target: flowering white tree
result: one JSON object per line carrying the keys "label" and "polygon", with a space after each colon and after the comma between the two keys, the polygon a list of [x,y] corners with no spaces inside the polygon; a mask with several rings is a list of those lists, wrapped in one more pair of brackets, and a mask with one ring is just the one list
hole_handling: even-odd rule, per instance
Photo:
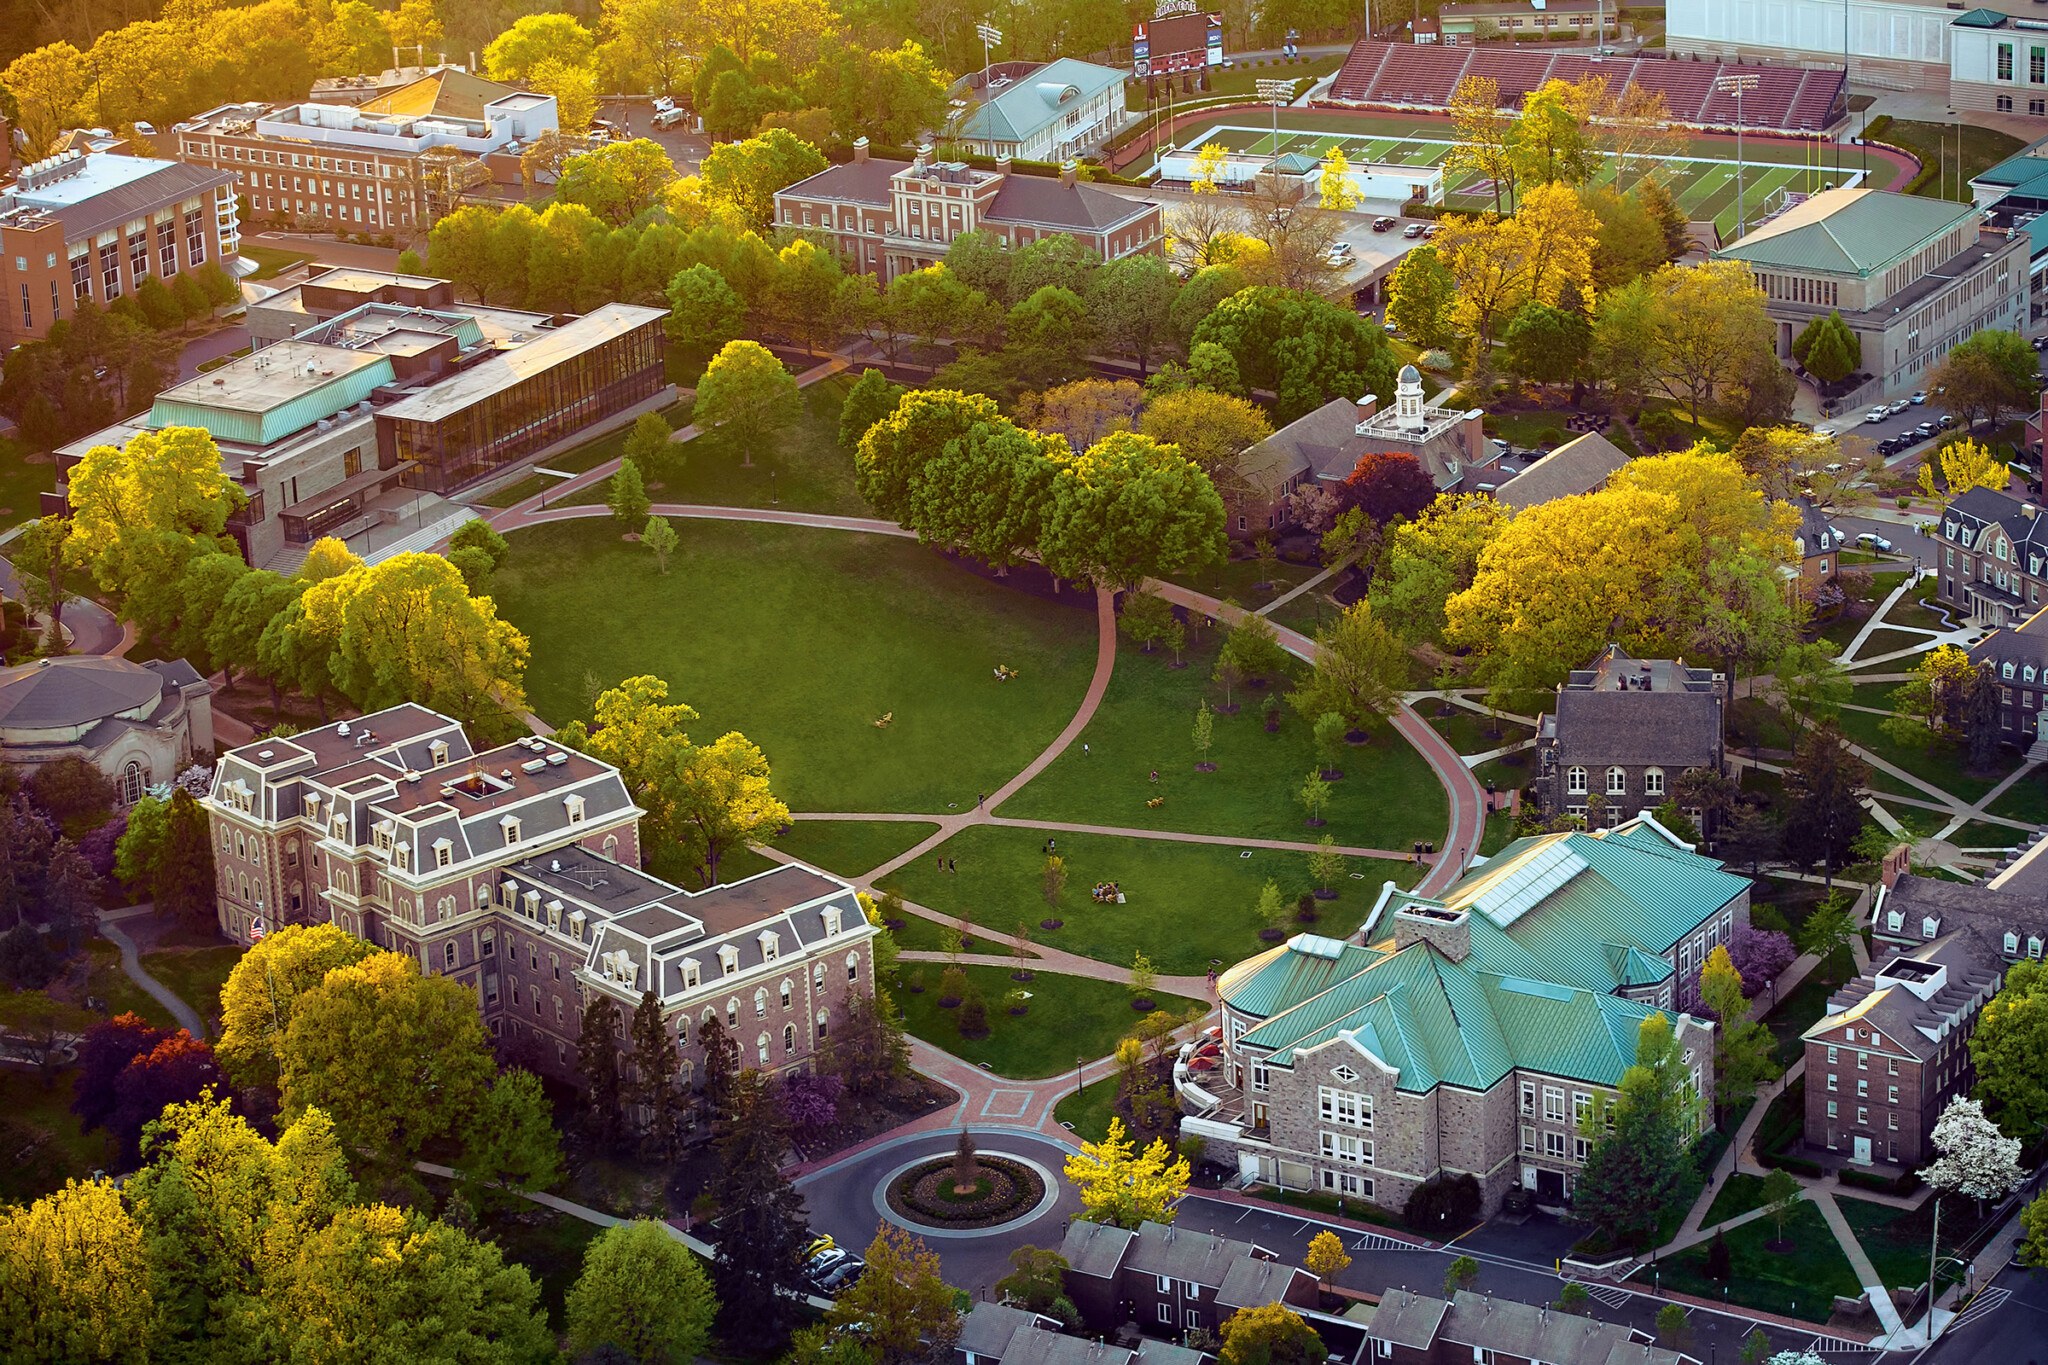
{"label": "flowering white tree", "polygon": [[1770,1356],[1765,1365],[1827,1365],[1821,1356],[1810,1351],[1802,1351],[1785,1350]]}
{"label": "flowering white tree", "polygon": [[1942,1154],[1921,1172],[1923,1179],[1938,1191],[1964,1194],[1978,1201],[2001,1198],[2017,1187],[2025,1176],[2017,1161],[2021,1141],[2004,1136],[1997,1126],[1985,1118],[1981,1102],[1958,1097],[1946,1108],[1931,1135],[1932,1144]]}

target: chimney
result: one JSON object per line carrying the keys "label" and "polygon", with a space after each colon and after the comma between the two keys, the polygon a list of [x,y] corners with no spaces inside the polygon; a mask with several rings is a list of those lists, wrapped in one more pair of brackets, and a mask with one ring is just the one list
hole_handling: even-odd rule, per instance
{"label": "chimney", "polygon": [[2022,515],[2029,520],[2034,519],[2038,513],[2039,509],[2035,504],[2027,503],[2022,506]]}
{"label": "chimney", "polygon": [[1426,943],[1450,961],[1461,962],[1470,952],[1469,911],[1450,909],[1427,901],[1415,900],[1407,903],[1395,914],[1393,924],[1397,951],[1418,942]]}
{"label": "chimney", "polygon": [[868,162],[870,153],[870,140],[864,135],[855,139],[852,145],[853,155],[854,164],[864,164]]}
{"label": "chimney", "polygon": [[932,143],[924,142],[917,145],[913,167],[913,170],[922,174],[928,167],[933,149]]}
{"label": "chimney", "polygon": [[1060,179],[1062,186],[1071,188],[1076,186],[1078,181],[1078,164],[1074,159],[1070,158],[1061,164]]}
{"label": "chimney", "polygon": [[1002,153],[995,158],[994,170],[997,175],[1007,177],[1012,171],[1012,156],[1008,153]]}
{"label": "chimney", "polygon": [[1356,414],[1357,422],[1361,427],[1377,413],[1377,400],[1376,395],[1367,393],[1356,400]]}

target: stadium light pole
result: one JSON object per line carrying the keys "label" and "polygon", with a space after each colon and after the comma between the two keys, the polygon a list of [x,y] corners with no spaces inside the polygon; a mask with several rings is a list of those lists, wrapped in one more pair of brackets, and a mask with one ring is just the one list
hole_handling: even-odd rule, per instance
{"label": "stadium light pole", "polygon": [[1756,89],[1758,77],[1752,74],[1722,76],[1716,79],[1715,86],[1720,92],[1734,94],[1737,105],[1737,127],[1738,149],[1736,173],[1738,196],[1738,218],[1735,235],[1737,241],[1746,233],[1746,217],[1744,193],[1743,133],[1744,129],[1743,93]]}
{"label": "stadium light pole", "polygon": [[1003,40],[1002,31],[991,23],[984,21],[976,24],[976,31],[984,46],[984,90],[988,84],[988,72],[991,64],[990,49],[992,45],[999,45]]}
{"label": "stadium light pole", "polygon": [[1278,108],[1292,98],[1294,86],[1293,80],[1259,79],[1255,83],[1258,96],[1272,107],[1272,156],[1278,157],[1277,121]]}

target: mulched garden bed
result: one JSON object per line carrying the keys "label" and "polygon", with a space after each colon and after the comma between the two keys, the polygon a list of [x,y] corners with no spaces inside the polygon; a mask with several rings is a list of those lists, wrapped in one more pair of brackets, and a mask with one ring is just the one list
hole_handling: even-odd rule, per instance
{"label": "mulched garden bed", "polygon": [[1046,1191],[1039,1174],[1020,1163],[998,1156],[976,1154],[977,1178],[973,1192],[957,1196],[953,1189],[953,1156],[948,1154],[917,1166],[894,1179],[886,1193],[891,1209],[906,1218],[951,1228],[986,1227],[1012,1221],[1036,1208]]}

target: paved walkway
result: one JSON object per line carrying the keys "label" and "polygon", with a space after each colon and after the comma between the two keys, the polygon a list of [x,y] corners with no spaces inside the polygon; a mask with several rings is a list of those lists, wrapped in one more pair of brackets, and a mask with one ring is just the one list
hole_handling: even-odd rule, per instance
{"label": "paved walkway", "polygon": [[135,942],[120,926],[119,919],[132,917],[138,911],[147,913],[150,907],[129,907],[127,911],[101,916],[98,922],[98,932],[118,947],[123,972],[142,989],[166,1008],[177,1023],[195,1038],[205,1040],[209,1035],[205,1022],[191,1006],[141,967]]}
{"label": "paved walkway", "polygon": [[1341,564],[1329,566],[1308,579],[1276,597],[1258,609],[1255,614],[1265,617],[1281,606],[1319,588],[1339,572],[1346,565]]}

